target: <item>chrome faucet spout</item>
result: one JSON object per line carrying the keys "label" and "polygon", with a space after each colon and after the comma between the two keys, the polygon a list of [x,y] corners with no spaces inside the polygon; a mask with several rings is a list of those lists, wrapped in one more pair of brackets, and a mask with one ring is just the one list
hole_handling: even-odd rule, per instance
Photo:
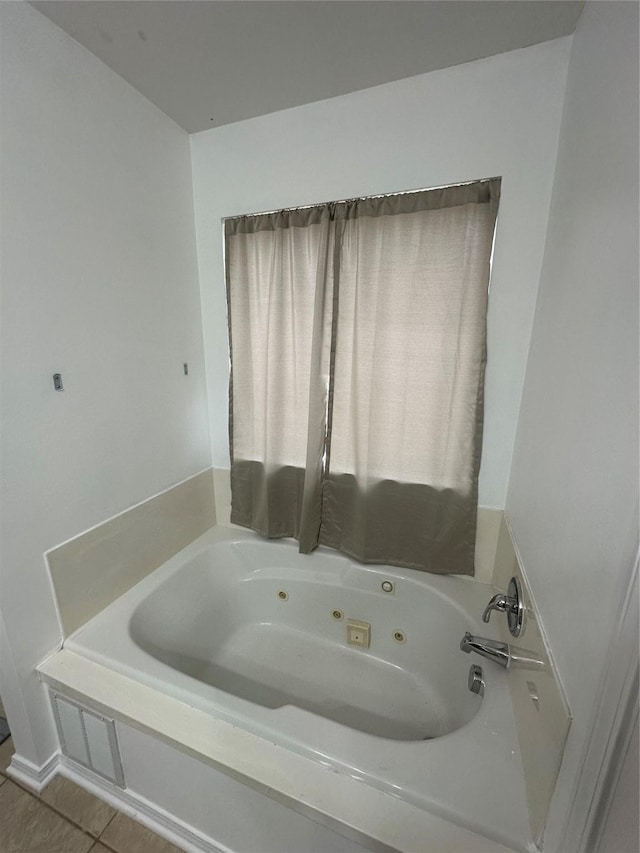
{"label": "chrome faucet spout", "polygon": [[474,636],[466,631],[460,643],[460,649],[466,653],[473,651],[486,658],[495,662],[501,666],[508,667],[510,660],[510,652],[507,644],[489,639]]}

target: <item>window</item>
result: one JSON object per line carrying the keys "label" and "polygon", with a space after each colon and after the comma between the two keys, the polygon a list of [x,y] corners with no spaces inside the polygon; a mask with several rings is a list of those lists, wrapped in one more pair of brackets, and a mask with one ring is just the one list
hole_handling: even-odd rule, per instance
{"label": "window", "polygon": [[228,305],[232,364],[230,407],[232,520],[270,536],[295,536],[306,553],[319,544],[330,545],[366,562],[389,563],[440,572],[472,572],[481,441],[489,265],[500,186],[499,178],[440,189],[348,201],[227,220],[225,224]]}

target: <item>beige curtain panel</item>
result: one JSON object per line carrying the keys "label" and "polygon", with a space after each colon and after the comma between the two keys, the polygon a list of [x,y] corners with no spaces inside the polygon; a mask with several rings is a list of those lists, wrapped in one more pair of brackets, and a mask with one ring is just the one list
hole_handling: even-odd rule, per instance
{"label": "beige curtain panel", "polygon": [[357,200],[225,221],[226,268],[232,366],[230,392],[232,521],[271,537],[293,536],[304,553],[323,543],[363,561],[398,565],[440,573],[473,573],[478,483],[482,435],[487,303],[490,259],[500,188],[499,178],[441,189]]}

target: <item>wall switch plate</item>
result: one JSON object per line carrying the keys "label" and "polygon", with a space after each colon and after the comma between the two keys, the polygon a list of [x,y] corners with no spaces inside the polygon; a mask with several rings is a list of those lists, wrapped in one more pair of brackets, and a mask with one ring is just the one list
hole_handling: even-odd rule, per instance
{"label": "wall switch plate", "polygon": [[354,645],[364,648],[369,648],[370,644],[371,625],[368,623],[349,619],[346,624],[347,632],[347,644]]}

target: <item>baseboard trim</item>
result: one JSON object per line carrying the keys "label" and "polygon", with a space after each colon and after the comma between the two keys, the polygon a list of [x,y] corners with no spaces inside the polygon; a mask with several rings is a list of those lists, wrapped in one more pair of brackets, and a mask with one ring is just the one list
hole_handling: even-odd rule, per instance
{"label": "baseboard trim", "polygon": [[57,768],[58,773],[103,800],[113,807],[133,818],[161,837],[174,844],[179,846],[189,853],[235,853],[230,848],[216,843],[159,806],[130,790],[119,788],[72,761],[65,756],[61,756]]}
{"label": "baseboard trim", "polygon": [[13,756],[10,764],[6,771],[8,776],[39,794],[46,786],[57,774],[61,756],[57,751],[41,766],[36,765],[27,759],[15,754]]}

